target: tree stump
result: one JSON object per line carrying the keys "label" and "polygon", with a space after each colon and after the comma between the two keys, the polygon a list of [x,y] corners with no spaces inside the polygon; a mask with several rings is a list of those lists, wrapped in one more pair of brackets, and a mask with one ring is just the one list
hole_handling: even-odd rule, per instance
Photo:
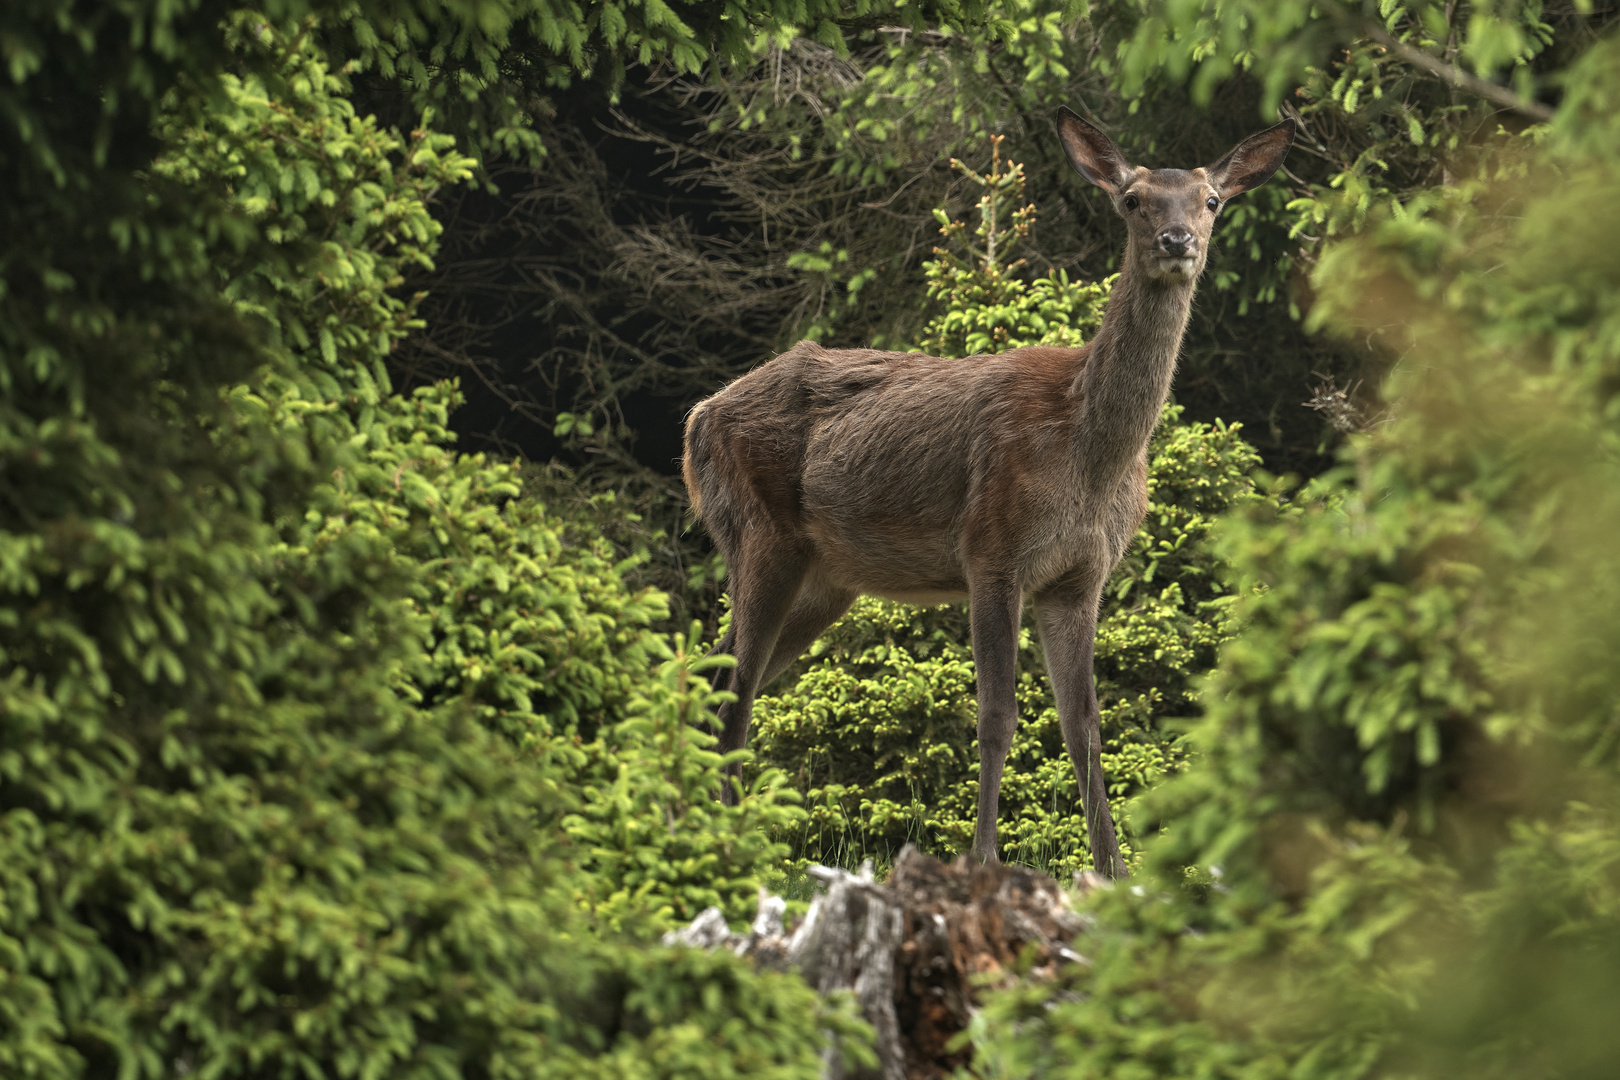
{"label": "tree stump", "polygon": [[[783,926],[784,901],[762,893],[759,912],[748,934],[731,933],[717,907],[706,910],[687,927],[666,936],[665,943],[707,948],[726,947],[762,966],[796,970],[821,993],[850,989],[876,1035],[879,1068],[846,1074],[837,1047],[828,1047],[823,1075],[829,1080],[942,1080],[971,1058],[971,1048],[950,1049],[953,1038],[968,1027],[979,992],[1011,981],[1022,960],[1028,962],[1024,977],[1047,977],[1059,964],[1084,961],[1070,946],[1085,925],[1058,883],[1044,874],[1017,866],[983,866],[963,858],[949,865],[908,845],[899,855],[887,883],[874,882],[869,862],[856,874],[819,866],[809,872],[827,886],[791,933]],[[1085,890],[1106,884],[1097,874],[1078,875],[1075,887]]]}

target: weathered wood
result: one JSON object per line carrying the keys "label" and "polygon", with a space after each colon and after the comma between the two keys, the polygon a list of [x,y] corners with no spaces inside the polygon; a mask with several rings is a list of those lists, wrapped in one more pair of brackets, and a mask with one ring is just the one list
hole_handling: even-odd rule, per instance
{"label": "weathered wood", "polygon": [[[824,1075],[829,1080],[941,1080],[969,1060],[970,1050],[950,1050],[951,1040],[968,1026],[981,990],[1009,982],[1022,961],[1029,963],[1023,977],[1048,977],[1060,964],[1084,961],[1070,946],[1085,927],[1070,905],[1068,894],[1049,876],[1017,866],[983,865],[963,859],[948,865],[907,845],[898,858],[887,882],[875,883],[869,862],[856,874],[819,866],[810,871],[826,888],[790,933],[783,924],[784,901],[761,892],[759,912],[748,934],[732,933],[717,908],[707,909],[687,927],[666,936],[665,943],[707,948],[726,947],[764,967],[796,970],[821,993],[850,989],[876,1034],[879,1068],[850,1074],[843,1070],[837,1047],[827,1048]],[[1081,890],[1102,886],[1106,879],[1088,873],[1075,880]]]}

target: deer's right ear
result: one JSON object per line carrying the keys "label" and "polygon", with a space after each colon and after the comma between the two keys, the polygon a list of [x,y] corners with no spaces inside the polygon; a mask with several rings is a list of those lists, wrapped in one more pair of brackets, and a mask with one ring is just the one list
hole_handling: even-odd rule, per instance
{"label": "deer's right ear", "polygon": [[1294,140],[1298,125],[1291,117],[1272,127],[1247,138],[1215,164],[1206,168],[1212,186],[1217,190],[1222,201],[1264,184],[1281,166]]}
{"label": "deer's right ear", "polygon": [[1066,107],[1059,107],[1057,125],[1060,139],[1071,163],[1082,176],[1112,196],[1117,196],[1127,183],[1134,172],[1117,147],[1105,134]]}

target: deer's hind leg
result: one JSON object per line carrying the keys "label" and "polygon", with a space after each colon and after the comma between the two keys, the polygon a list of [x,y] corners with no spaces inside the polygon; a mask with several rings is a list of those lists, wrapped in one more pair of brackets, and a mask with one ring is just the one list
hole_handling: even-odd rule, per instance
{"label": "deer's hind leg", "polygon": [[[779,634],[770,660],[759,681],[758,690],[767,687],[810,647],[821,634],[848,611],[859,592],[834,585],[811,572],[805,579]],[[734,623],[707,655],[733,655],[736,637]],[[711,678],[711,685],[718,690],[730,690],[732,668],[718,668]]]}
{"label": "deer's hind leg", "polygon": [[1103,574],[1081,572],[1035,596],[1035,607],[1050,679],[1058,708],[1061,731],[1078,779],[1094,867],[1113,879],[1129,876],[1120,852],[1100,756],[1101,745],[1100,716],[1093,671],[1095,637]]}
{"label": "deer's hind leg", "polygon": [[[721,729],[717,749],[724,754],[744,747],[751,722],[753,701],[770,668],[785,625],[799,597],[810,563],[809,551],[798,537],[762,531],[749,536],[731,566],[732,628],[715,651],[728,644],[736,662],[723,686],[737,696],[717,711]],[[738,797],[733,784],[722,785],[721,801],[731,804]],[[728,777],[736,777],[741,769],[735,765],[728,767]]]}
{"label": "deer's hind leg", "polygon": [[[709,651],[706,656],[725,655],[733,655],[735,644],[735,627],[728,627],[727,631]],[[714,668],[710,676],[710,683],[713,690],[730,690],[732,667],[727,667]]]}
{"label": "deer's hind leg", "polygon": [[806,578],[781,630],[772,656],[758,686],[766,687],[796,661],[822,634],[848,610],[859,593],[832,584],[813,570]]}

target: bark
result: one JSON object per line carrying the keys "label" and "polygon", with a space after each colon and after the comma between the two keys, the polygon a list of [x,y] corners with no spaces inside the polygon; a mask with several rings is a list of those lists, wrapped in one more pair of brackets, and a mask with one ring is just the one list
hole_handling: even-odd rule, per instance
{"label": "bark", "polygon": [[[796,970],[821,993],[851,990],[876,1035],[879,1068],[846,1074],[836,1047],[828,1047],[823,1075],[830,1080],[941,1080],[971,1061],[971,1047],[952,1048],[952,1039],[969,1025],[979,994],[1017,979],[1049,977],[1060,964],[1085,961],[1071,946],[1086,924],[1070,905],[1069,894],[1047,875],[1014,865],[981,866],[964,858],[948,865],[908,845],[897,859],[887,882],[874,882],[869,863],[858,874],[817,866],[809,872],[827,887],[791,932],[783,924],[784,901],[762,892],[758,914],[748,934],[731,933],[717,907],[706,910],[687,927],[666,936],[665,943],[707,948],[726,947],[764,967]],[[1089,873],[1076,877],[1077,890],[1105,887],[1104,878]]]}

